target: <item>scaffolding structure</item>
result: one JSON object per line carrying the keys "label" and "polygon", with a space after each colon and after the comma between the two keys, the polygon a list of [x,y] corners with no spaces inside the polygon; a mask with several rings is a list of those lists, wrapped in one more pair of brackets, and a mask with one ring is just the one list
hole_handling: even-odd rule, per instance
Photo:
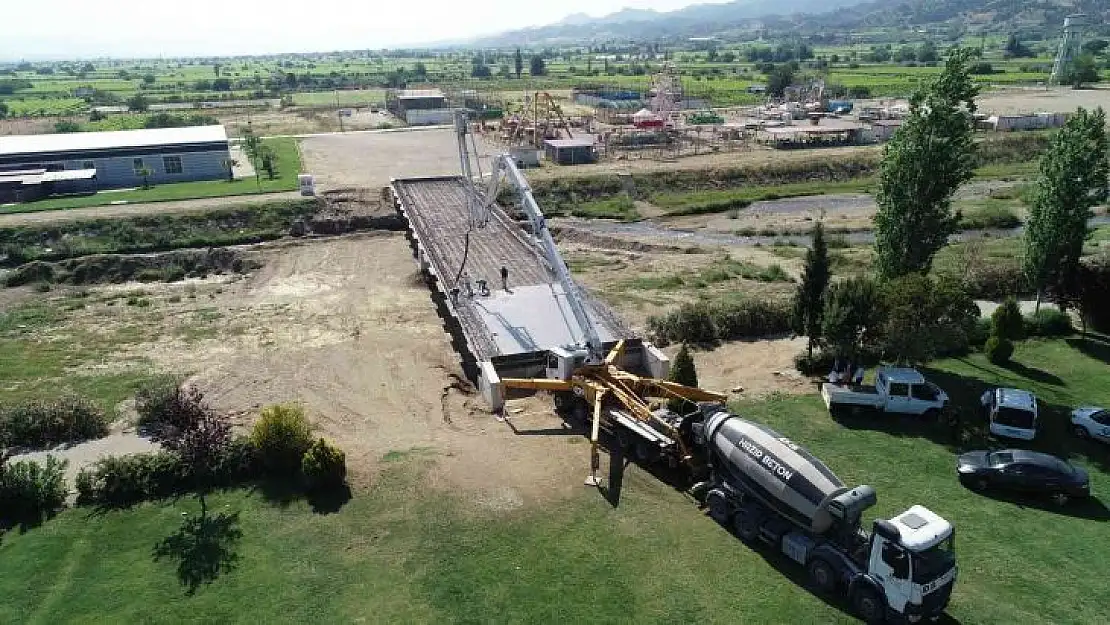
{"label": "scaffolding structure", "polygon": [[1050,84],[1060,84],[1066,81],[1066,76],[1073,61],[1080,55],[1081,45],[1081,32],[1086,23],[1086,14],[1073,14],[1065,18],[1063,37],[1055,60],[1050,78]]}

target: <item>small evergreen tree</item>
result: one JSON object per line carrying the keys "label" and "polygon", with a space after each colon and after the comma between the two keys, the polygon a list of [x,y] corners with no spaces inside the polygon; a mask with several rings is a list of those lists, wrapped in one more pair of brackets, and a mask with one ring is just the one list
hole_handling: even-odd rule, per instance
{"label": "small evergreen tree", "polygon": [[1024,321],[1017,302],[1015,298],[1009,296],[1003,303],[992,315],[992,335],[1006,340],[1020,340],[1024,333]]}
{"label": "small evergreen tree", "polygon": [[[698,387],[698,382],[695,364],[687,346],[684,342],[676,355],[670,371],[669,380],[682,385],[694,388]],[[675,412],[682,413],[689,408],[682,405],[687,402],[680,398],[673,398],[669,403],[669,408]]]}
{"label": "small evergreen tree", "polygon": [[795,295],[792,319],[792,329],[796,334],[808,336],[807,354],[811,359],[814,346],[821,338],[821,328],[823,316],[825,296],[829,281],[830,273],[827,245],[824,238],[823,223],[817,220],[813,229],[811,246],[806,255],[802,278]]}

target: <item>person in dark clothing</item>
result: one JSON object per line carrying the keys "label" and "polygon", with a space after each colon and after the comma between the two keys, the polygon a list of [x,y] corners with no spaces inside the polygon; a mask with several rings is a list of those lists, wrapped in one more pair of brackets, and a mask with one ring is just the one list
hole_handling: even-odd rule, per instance
{"label": "person in dark clothing", "polygon": [[501,275],[503,287],[504,291],[509,291],[507,282],[508,278],[508,270],[506,266],[501,266]]}

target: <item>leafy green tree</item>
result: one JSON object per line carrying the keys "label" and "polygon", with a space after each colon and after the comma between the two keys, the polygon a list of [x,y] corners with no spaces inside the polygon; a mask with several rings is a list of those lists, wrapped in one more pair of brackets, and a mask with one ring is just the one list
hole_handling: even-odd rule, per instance
{"label": "leafy green tree", "polygon": [[520,78],[522,74],[523,68],[523,57],[520,49],[516,48],[514,55],[514,66],[516,78]]}
{"label": "leafy green tree", "polygon": [[782,97],[786,89],[792,85],[795,77],[795,71],[793,65],[789,63],[783,63],[772,68],[768,73],[768,81],[767,90],[769,95],[776,97]]}
{"label": "leafy green tree", "polygon": [[1074,59],[1071,64],[1066,73],[1066,83],[1071,84],[1074,89],[1080,89],[1089,83],[1098,83],[1101,79],[1097,63],[1093,55],[1089,54],[1082,54]]}
{"label": "leafy green tree", "polygon": [[276,173],[277,157],[275,152],[269,145],[261,145],[259,152],[259,158],[262,168],[266,173],[268,179],[273,180],[276,178]]}
{"label": "leafy green tree", "polygon": [[492,74],[489,66],[485,64],[483,59],[479,56],[475,56],[472,60],[471,76],[477,78],[489,78]]}
{"label": "leafy green tree", "polygon": [[137,93],[127,100],[126,103],[128,110],[132,112],[146,112],[149,108],[149,101],[142,93]]}
{"label": "leafy green tree", "polygon": [[1061,292],[1071,282],[1078,267],[1092,209],[1107,200],[1107,178],[1110,173],[1105,112],[1100,108],[1092,112],[1080,108],[1053,138],[1049,148],[1040,161],[1040,171],[1034,191],[1025,232],[1024,271],[1036,290],[1038,306],[1046,291]]}
{"label": "leafy green tree", "polygon": [[1026,58],[1035,56],[1032,51],[1018,40],[1016,34],[1011,34],[1008,39],[1004,49],[1004,56],[1008,58]]}
{"label": "leafy green tree", "polygon": [[8,106],[5,102],[0,101],[0,119],[4,119],[8,115],[10,110]]}
{"label": "leafy green tree", "polygon": [[143,75],[142,80],[143,85],[148,86],[152,85],[156,82],[156,78],[153,73],[147,73]]}
{"label": "leafy green tree", "polygon": [[253,162],[258,158],[262,144],[261,138],[254,133],[252,128],[249,126],[243,130],[242,142],[243,150]]}
{"label": "leafy green tree", "polygon": [[938,356],[966,352],[975,324],[979,317],[979,311],[973,300],[959,282],[949,279],[935,279],[919,274],[910,274],[887,282],[881,285],[884,316],[881,335],[882,351],[887,358],[900,363],[915,364],[927,362]]}
{"label": "leafy green tree", "polygon": [[[687,345],[683,343],[675,357],[669,376],[670,381],[690,387],[698,388],[698,381],[695,364]],[[673,412],[683,413],[685,400],[680,398],[673,398],[669,403],[669,407]]]}
{"label": "leafy green tree", "polygon": [[968,72],[972,51],[959,48],[951,54],[942,73],[922,91],[918,91],[910,100],[910,114],[899,131],[885,147],[876,202],[879,208],[874,220],[875,226],[877,264],[880,275],[889,278],[929,270],[935,253],[946,244],[949,236],[957,231],[960,215],[951,209],[951,198],[958,187],[972,177],[974,169],[973,117],[978,88]]}
{"label": "leafy green tree", "polygon": [[1103,53],[1110,44],[1106,39],[1093,39],[1083,43],[1082,50],[1085,53],[1093,55],[1099,55]]}
{"label": "leafy green tree", "polygon": [[149,189],[153,186],[150,183],[149,179],[153,172],[149,167],[142,167],[138,169],[134,172],[142,178],[142,182],[141,189]]}
{"label": "leafy green tree", "polygon": [[541,55],[533,55],[530,60],[530,74],[533,76],[545,76],[547,73],[546,63]]}
{"label": "leafy green tree", "polygon": [[822,337],[827,348],[836,358],[843,358],[853,362],[859,362],[879,350],[884,317],[882,297],[876,282],[869,277],[859,276],[832,284],[828,289],[822,321]]}
{"label": "leafy green tree", "polygon": [[811,245],[805,256],[802,278],[794,298],[792,318],[792,328],[795,333],[807,336],[807,354],[811,359],[814,345],[821,340],[822,321],[826,296],[830,275],[830,269],[827,246],[824,236],[823,222],[817,221],[813,228]]}
{"label": "leafy green tree", "polygon": [[938,52],[935,44],[931,41],[926,41],[919,46],[916,52],[916,61],[924,63],[930,63],[937,62],[939,58]]}

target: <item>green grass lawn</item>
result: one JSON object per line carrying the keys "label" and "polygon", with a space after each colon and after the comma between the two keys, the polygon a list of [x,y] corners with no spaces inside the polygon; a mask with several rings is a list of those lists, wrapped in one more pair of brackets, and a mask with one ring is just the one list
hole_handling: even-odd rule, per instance
{"label": "green grass lawn", "polygon": [[[315,514],[307,502],[274,503],[260,491],[235,490],[210,497],[210,511],[228,516],[241,537],[218,542],[233,566],[191,595],[178,581],[176,560],[154,557],[155,546],[182,523],[181,513],[199,510],[193,499],[142,505],[125,511],[69,510],[40,527],[4,535],[0,544],[0,623],[228,622],[677,623],[848,623],[856,620],[805,590],[800,570],[770,552],[750,549],[711,521],[684,495],[634,467],[627,472],[619,507],[612,508],[593,490],[583,489],[568,499],[506,512],[479,510],[465,495],[428,489],[424,476],[436,453],[409,454],[399,450],[382,458],[384,471],[335,514]],[[848,483],[871,483],[880,493],[874,515],[888,517],[920,502],[955,523],[961,572],[949,611],[952,621],[967,624],[1103,623],[1110,620],[1110,609],[1102,598],[1109,549],[1103,545],[1107,509],[1095,502],[1061,510],[1034,502],[1016,502],[974,494],[957,484],[948,432],[934,425],[878,416],[841,424],[831,419],[815,395],[743,402],[734,407],[744,416],[767,424],[812,450]],[[1049,404],[1110,403],[1107,345],[1099,338],[1087,354],[1062,340],[1021,343],[1012,369],[989,366],[981,356],[939,362],[930,374],[962,401],[987,383],[1002,382],[1033,389]],[[1094,496],[1110,502],[1106,449],[1053,435],[1049,439],[1091,470]],[[550,445],[578,444],[587,456],[581,438],[552,437]]]}
{"label": "green grass lawn", "polygon": [[262,140],[276,151],[277,159],[276,176],[272,181],[262,171],[257,181],[253,178],[231,181],[221,180],[186,182],[156,185],[149,189],[141,189],[113,192],[102,192],[92,195],[55,198],[0,207],[0,213],[21,213],[108,205],[117,202],[140,203],[278,192],[296,190],[298,183],[297,177],[301,170],[301,159],[297,140],[292,138],[274,138]]}
{"label": "green grass lawn", "polygon": [[385,104],[385,89],[360,89],[358,90],[344,90],[296,93],[292,95],[294,104],[300,106],[361,106],[367,106],[371,104]]}

